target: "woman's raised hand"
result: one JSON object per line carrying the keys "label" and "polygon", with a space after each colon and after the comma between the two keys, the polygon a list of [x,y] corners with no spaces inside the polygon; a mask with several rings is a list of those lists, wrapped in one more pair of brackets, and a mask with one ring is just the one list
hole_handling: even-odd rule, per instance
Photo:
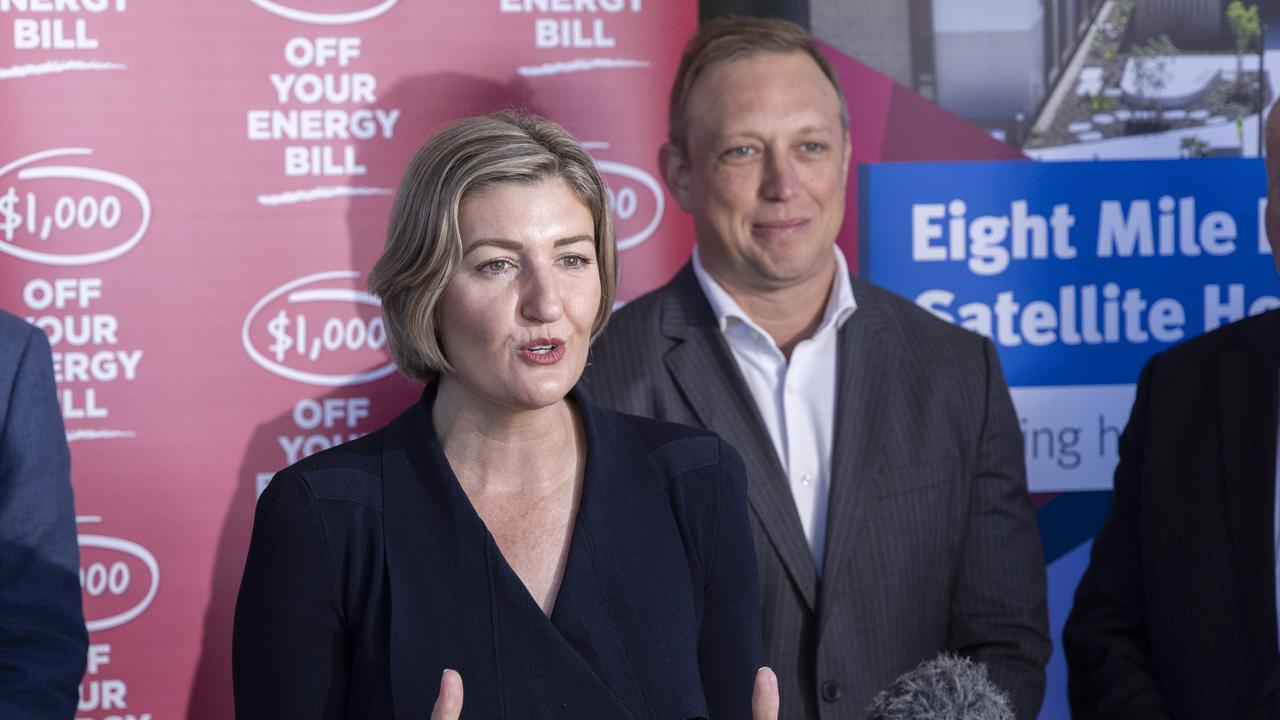
{"label": "woman's raised hand", "polygon": [[[463,682],[459,673],[451,669],[445,669],[442,676],[438,696],[430,716],[430,720],[459,720],[463,703]],[[776,699],[775,702],[775,713],[772,717],[776,718]],[[775,698],[776,696],[776,682],[775,684]]]}
{"label": "woman's raised hand", "polygon": [[780,702],[777,678],[773,671],[767,667],[763,667],[758,670],[755,678],[752,701],[752,720],[777,720]]}

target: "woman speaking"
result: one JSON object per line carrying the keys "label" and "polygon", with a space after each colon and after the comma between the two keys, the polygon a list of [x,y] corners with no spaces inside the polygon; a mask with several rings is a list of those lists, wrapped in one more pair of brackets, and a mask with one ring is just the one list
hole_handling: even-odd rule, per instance
{"label": "woman speaking", "polygon": [[705,431],[604,411],[574,389],[587,360],[589,344],[607,321],[616,285],[616,252],[605,187],[588,154],[557,125],[535,116],[497,114],[462,120],[433,137],[412,159],[398,190],[383,255],[370,275],[370,289],[381,298],[393,358],[401,373],[426,385],[420,400],[383,429],[309,458],[277,474],[259,501],[235,618],[233,657],[236,710],[239,718],[367,718],[654,719],[776,717],[776,684],[768,670],[757,673],[760,639],[757,579],[741,459],[721,439]]}

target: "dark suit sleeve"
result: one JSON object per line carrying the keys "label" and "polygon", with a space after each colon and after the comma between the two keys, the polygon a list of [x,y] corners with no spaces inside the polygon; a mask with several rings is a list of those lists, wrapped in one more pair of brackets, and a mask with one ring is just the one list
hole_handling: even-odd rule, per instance
{"label": "dark suit sleeve", "polygon": [[1169,718],[1148,656],[1141,578],[1139,515],[1147,416],[1157,355],[1149,361],[1141,376],[1132,412],[1119,443],[1119,461],[1114,477],[1114,492],[1109,517],[1093,542],[1090,563],[1076,592],[1073,608],[1064,629],[1063,646],[1068,668],[1068,695],[1074,718]]}
{"label": "dark suit sleeve", "polygon": [[329,565],[329,555],[317,502],[301,476],[282,472],[271,481],[258,502],[251,543],[236,606],[233,636],[233,671],[236,717],[240,719],[337,718],[344,716],[350,660],[335,577]]}
{"label": "dark suit sleeve", "polygon": [[761,663],[761,616],[756,558],[748,517],[745,467],[738,453],[724,441],[719,440],[720,458],[719,499],[713,547],[706,573],[705,602],[698,649],[700,669],[704,692],[712,718],[751,718],[751,698],[755,673]]}
{"label": "dark suit sleeve", "polygon": [[11,388],[0,388],[0,396],[9,398],[0,421],[0,718],[71,718],[77,702],[77,687],[85,667],[87,642],[78,577],[79,564],[68,450],[56,395],[50,351],[44,334],[32,328],[24,336],[6,338],[1,342],[17,342],[22,347],[13,377],[0,380],[12,382]]}
{"label": "dark suit sleeve", "polygon": [[1023,447],[1017,420],[994,348],[985,338],[983,344],[987,369],[985,414],[975,453],[966,534],[952,596],[949,646],[987,665],[992,682],[1008,692],[1018,718],[1036,718],[1043,699],[1045,683],[1044,668],[1052,651],[1047,628],[1046,582],[1043,552],[1027,490]]}

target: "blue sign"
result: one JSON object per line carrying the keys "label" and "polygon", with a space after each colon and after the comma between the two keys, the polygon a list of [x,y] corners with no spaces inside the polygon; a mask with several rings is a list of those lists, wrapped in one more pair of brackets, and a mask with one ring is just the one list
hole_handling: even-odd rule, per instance
{"label": "blue sign", "polygon": [[864,276],[903,295],[945,319],[993,338],[1011,386],[1132,385],[1149,356],[1175,343],[1240,318],[1280,306],[1280,285],[1262,227],[1266,177],[1261,159],[1204,159],[1112,162],[1034,162],[1024,161],[876,164],[859,168],[861,269]]}

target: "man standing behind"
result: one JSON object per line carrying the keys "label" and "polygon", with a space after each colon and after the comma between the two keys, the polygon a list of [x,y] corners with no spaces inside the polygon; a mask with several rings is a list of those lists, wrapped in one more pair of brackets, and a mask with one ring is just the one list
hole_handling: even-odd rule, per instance
{"label": "man standing behind", "polygon": [[861,718],[870,700],[902,673],[947,648],[987,664],[993,682],[1009,692],[1019,718],[1035,718],[1042,699],[1048,653],[1043,555],[1027,494],[1021,436],[992,343],[939,320],[906,300],[851,276],[835,241],[843,220],[850,151],[847,109],[836,77],[807,32],[785,21],[739,18],[705,23],[686,47],[671,95],[668,141],[659,157],[664,182],[680,206],[693,215],[697,241],[693,258],[670,283],[619,311],[593,352],[584,387],[599,401],[618,410],[701,426],[719,432],[742,452],[749,469],[749,496],[762,585],[765,660],[778,674],[783,718]]}
{"label": "man standing behind", "polygon": [[[1280,653],[1277,635],[1277,588],[1280,584],[1280,495],[1277,491],[1277,411],[1280,368],[1280,310],[1275,310],[1219,328],[1154,356],[1142,371],[1131,415],[1122,436],[1110,515],[1095,541],[1063,634],[1070,702],[1074,718],[1280,718]],[[1280,110],[1273,109],[1267,123],[1268,199],[1265,228],[1280,270]]]}
{"label": "man standing behind", "polygon": [[85,668],[87,641],[78,576],[78,552],[66,437],[56,395],[49,344],[43,332],[14,316],[0,310],[0,718],[16,720],[50,720],[70,718],[75,714],[78,684]]}

